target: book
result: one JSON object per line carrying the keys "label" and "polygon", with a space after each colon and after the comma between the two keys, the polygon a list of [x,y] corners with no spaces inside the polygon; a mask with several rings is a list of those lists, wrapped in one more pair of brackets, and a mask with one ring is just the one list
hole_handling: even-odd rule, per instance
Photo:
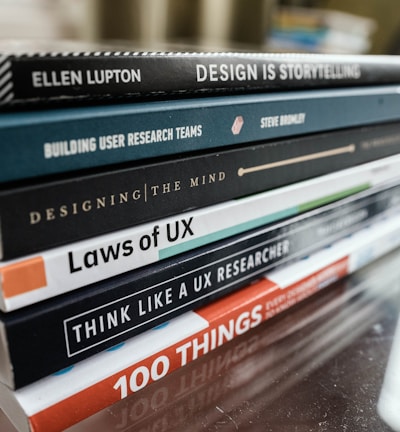
{"label": "book", "polygon": [[[267,274],[264,279],[217,301],[194,312],[189,312],[139,336],[129,339],[126,343],[81,362],[63,373],[50,376],[14,392],[1,383],[0,402],[2,407],[20,432],[49,432],[62,430],[133,394],[140,396],[139,392],[153,382],[157,381],[240,335],[244,334],[261,324],[348,274],[375,260],[398,245],[400,226],[397,216],[389,220],[357,232],[350,238],[343,239],[332,245],[329,250],[325,249],[290,267]],[[385,289],[379,284],[379,292],[389,290],[399,275],[399,249],[374,267],[373,283],[385,281]],[[356,274],[357,284],[362,280],[362,274]]]}
{"label": "book", "polygon": [[[16,311],[0,314],[0,349],[4,357],[0,365],[0,380],[13,388],[19,388],[125,341],[130,338],[185,312],[209,303],[260,278],[265,272],[301,259],[315,251],[328,246],[339,238],[353,233],[385,217],[398,216],[399,208],[399,186],[373,194],[339,201],[278,223],[261,227],[159,262],[30,306]],[[29,352],[29,369],[25,362]]]}
{"label": "book", "polygon": [[77,107],[73,108],[6,112],[0,116],[0,149],[2,156],[0,163],[0,182],[8,182],[90,168],[102,167],[150,158],[218,148],[297,135],[399,120],[398,106],[400,98],[397,85],[391,85],[325,90],[309,90],[271,94],[258,94],[147,102],[106,106]]}
{"label": "book", "polygon": [[[382,126],[369,135],[370,129],[358,129],[342,131],[333,131],[323,135],[308,135],[280,141],[245,145],[222,151],[216,151],[159,160],[117,169],[110,169],[42,182],[38,181],[0,190],[0,235],[2,259],[10,259],[147,222],[182,213],[186,211],[257,193],[354,166],[397,153],[396,138],[394,144],[391,126],[388,136],[384,131],[386,127]],[[374,146],[370,143],[381,143]]]}
{"label": "book", "polygon": [[229,52],[132,52],[116,48],[111,52],[109,48],[92,52],[69,52],[65,45],[58,49],[54,47],[49,51],[42,47],[25,48],[12,46],[8,50],[4,48],[0,56],[0,104],[4,106],[27,104],[81,102],[88,100],[100,101],[125,99],[130,101],[146,97],[162,97],[259,92],[307,88],[338,87],[390,83],[398,83],[399,61],[395,56],[278,54]]}
{"label": "book", "polygon": [[105,279],[182,253],[243,232],[290,217],[356,194],[361,198],[363,190],[367,194],[396,185],[400,180],[400,157],[396,156],[387,159],[382,159],[266,192],[200,209],[187,212],[185,214],[158,220],[154,223],[148,223],[48,250],[4,262],[0,266],[0,308],[4,311],[11,311]]}

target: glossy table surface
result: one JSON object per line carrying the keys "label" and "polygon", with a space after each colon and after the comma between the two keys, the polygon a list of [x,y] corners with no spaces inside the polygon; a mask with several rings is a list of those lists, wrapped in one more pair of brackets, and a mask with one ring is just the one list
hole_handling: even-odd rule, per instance
{"label": "glossy table surface", "polygon": [[[385,432],[393,430],[382,419],[377,410],[378,401],[382,393],[389,402],[400,408],[400,329],[395,333],[400,307],[400,278],[389,269],[387,280],[373,279],[365,281],[355,278],[337,282],[310,299],[137,393],[71,428],[70,432],[97,431],[137,431],[141,432],[170,431],[297,431]],[[0,432],[16,431],[2,414],[0,420]],[[388,366],[389,355],[393,362]],[[395,358],[397,349],[399,357]]]}

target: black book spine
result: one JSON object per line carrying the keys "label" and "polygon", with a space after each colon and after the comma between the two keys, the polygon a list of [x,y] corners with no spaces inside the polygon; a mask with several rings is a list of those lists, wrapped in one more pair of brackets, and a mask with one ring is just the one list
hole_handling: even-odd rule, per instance
{"label": "black book spine", "polygon": [[256,91],[272,91],[291,89],[338,87],[388,83],[398,83],[400,63],[396,57],[349,56],[287,55],[236,53],[166,53],[100,52],[96,53],[54,53],[50,55],[0,55],[0,105],[10,106],[14,104],[31,103],[80,101],[84,100],[159,97],[175,95],[180,96],[202,94],[227,94]]}
{"label": "black book spine", "polygon": [[268,271],[302,258],[371,223],[389,212],[398,211],[398,195],[400,186],[393,186],[388,189],[364,192],[293,218],[218,242],[166,260],[37,304],[18,311],[0,314],[7,340],[1,349],[9,352],[15,383],[7,383],[18,388],[122,342],[128,338],[160,324],[184,312],[208,303],[259,278]]}
{"label": "black book spine", "polygon": [[7,189],[0,190],[0,236],[2,244],[2,259],[9,259],[79,240],[206,206],[264,191],[336,171],[395,154],[400,140],[400,122],[380,126],[357,128],[305,136],[273,142],[242,146],[228,150],[175,158],[132,167],[79,176]]}

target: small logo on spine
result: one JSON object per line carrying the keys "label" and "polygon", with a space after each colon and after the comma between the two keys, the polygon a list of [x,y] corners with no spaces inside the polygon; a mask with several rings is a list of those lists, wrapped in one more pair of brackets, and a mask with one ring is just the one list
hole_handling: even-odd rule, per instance
{"label": "small logo on spine", "polygon": [[242,116],[237,116],[234,121],[231,130],[234,136],[235,135],[241,134],[240,133],[244,123],[244,120]]}

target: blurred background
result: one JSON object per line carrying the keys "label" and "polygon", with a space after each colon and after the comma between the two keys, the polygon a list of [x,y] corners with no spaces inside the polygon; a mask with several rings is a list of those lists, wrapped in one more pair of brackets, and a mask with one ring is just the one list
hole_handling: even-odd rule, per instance
{"label": "blurred background", "polygon": [[0,42],[5,46],[13,40],[23,39],[32,42],[65,39],[93,44],[100,43],[116,43],[132,50],[140,49],[149,50],[174,49],[272,51],[395,54],[400,53],[400,4],[398,0],[0,0]]}

